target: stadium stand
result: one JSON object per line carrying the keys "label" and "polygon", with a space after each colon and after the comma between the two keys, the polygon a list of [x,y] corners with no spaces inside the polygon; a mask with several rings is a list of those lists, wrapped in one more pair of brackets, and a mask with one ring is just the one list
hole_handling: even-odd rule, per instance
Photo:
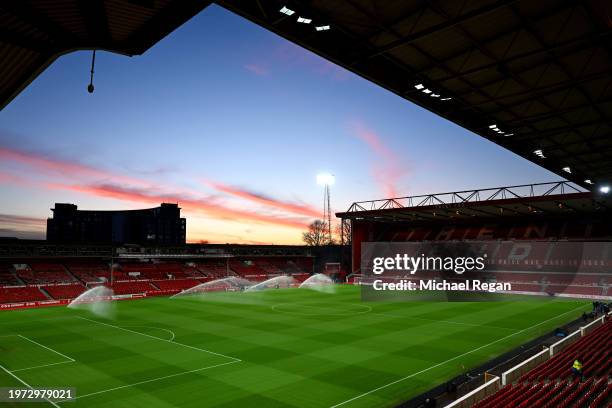
{"label": "stadium stand", "polygon": [[234,271],[239,275],[243,277],[250,277],[255,276],[266,275],[266,270],[261,268],[259,264],[254,261],[249,259],[243,260],[232,260],[229,262],[230,268]]}
{"label": "stadium stand", "polygon": [[[496,393],[474,405],[473,408],[489,408],[506,407],[529,408],[598,408],[609,407],[608,400],[612,391],[612,383],[608,383],[608,379],[612,372],[612,320],[608,319],[605,323],[569,346],[553,357],[524,375],[514,384],[509,384]],[[584,373],[586,380],[582,383],[578,378],[572,379],[570,369],[575,358],[580,358],[584,366]]]}
{"label": "stadium stand", "polygon": [[106,286],[112,288],[115,295],[119,295],[136,294],[142,293],[153,292],[158,290],[148,282],[144,281],[132,281],[134,282],[126,281],[122,281],[120,282],[113,282],[112,287],[110,284],[106,284]]}
{"label": "stadium stand", "polygon": [[49,294],[53,298],[57,300],[66,300],[73,299],[77,297],[84,292],[87,288],[80,283],[75,283],[71,284],[67,284],[53,285],[42,286],[41,288]]}
{"label": "stadium stand", "polygon": [[239,259],[233,259],[229,261],[230,268],[239,275],[243,277],[257,277],[273,275],[286,274],[291,275],[309,273],[312,269],[312,261],[308,258],[300,258],[290,259],[275,257],[263,257],[259,258]]}
{"label": "stadium stand", "polygon": [[[254,281],[262,281],[274,276],[285,274],[291,275],[299,282],[306,280],[310,275],[312,268],[312,259],[308,257],[256,256],[255,257],[198,259],[197,262],[160,261],[116,261],[113,265],[113,290],[116,295],[124,295],[145,293],[152,294],[169,294],[178,292],[208,281],[229,276],[242,276]],[[75,298],[92,285],[103,284],[110,287],[110,263],[92,260],[86,261],[67,259],[60,262],[29,261],[29,263],[12,264],[8,263],[0,264],[0,287],[3,287],[3,295],[0,299],[0,303],[8,303],[22,301],[37,301],[50,299],[67,300]]]}
{"label": "stadium stand", "polygon": [[156,287],[163,291],[179,291],[183,290],[188,289],[202,283],[202,281],[195,279],[177,279],[175,280],[158,280],[152,282]]}
{"label": "stadium stand", "polygon": [[20,282],[16,275],[15,275],[13,266],[9,264],[0,264],[0,286],[16,286],[21,284],[24,282]]}
{"label": "stadium stand", "polygon": [[63,265],[56,263],[31,263],[28,268],[18,269],[17,272],[18,277],[23,281],[28,284],[64,283],[77,281],[74,277],[67,272]]}
{"label": "stadium stand", "polygon": [[167,273],[162,270],[159,270],[155,264],[146,262],[142,262],[138,263],[120,263],[117,270],[122,272],[124,277],[128,279],[140,280],[147,279],[168,279]]}
{"label": "stadium stand", "polygon": [[110,275],[109,265],[101,262],[89,261],[91,262],[71,262],[67,263],[67,269],[82,282],[86,284],[99,282],[102,280],[107,280]]}
{"label": "stadium stand", "polygon": [[228,268],[225,260],[220,260],[210,259],[208,260],[198,261],[195,265],[195,271],[200,272],[203,276],[210,277],[221,277],[229,275],[234,275],[236,274],[233,270]]}
{"label": "stadium stand", "polygon": [[0,303],[7,303],[29,301],[41,301],[48,300],[44,293],[41,292],[38,287],[0,287]]}

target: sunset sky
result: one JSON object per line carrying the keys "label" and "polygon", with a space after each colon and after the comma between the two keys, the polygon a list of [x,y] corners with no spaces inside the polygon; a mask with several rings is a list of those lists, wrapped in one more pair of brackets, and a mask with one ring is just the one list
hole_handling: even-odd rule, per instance
{"label": "sunset sky", "polygon": [[0,113],[0,236],[44,239],[46,220],[55,201],[75,203],[82,209],[131,209],[157,206],[161,202],[179,202],[187,221],[188,241],[301,244],[301,231],[322,212],[323,189],[314,182],[318,172],[334,173],[337,182],[332,188],[332,209],[345,210],[353,201],[555,180],[559,177],[267,31],[213,4],[141,56],[130,58],[100,51],[96,57],[95,94],[87,94],[91,52],[77,52],[61,57]]}

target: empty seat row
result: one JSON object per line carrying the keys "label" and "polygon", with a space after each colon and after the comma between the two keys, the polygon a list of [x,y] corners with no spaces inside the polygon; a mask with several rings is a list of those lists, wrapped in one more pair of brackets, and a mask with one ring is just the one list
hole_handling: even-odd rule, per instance
{"label": "empty seat row", "polygon": [[0,287],[0,303],[9,303],[31,301],[41,301],[49,299],[44,293],[40,291],[38,287]]}
{"label": "empty seat row", "polygon": [[55,299],[59,300],[70,299],[74,299],[88,289],[80,283],[73,283],[75,284],[62,285],[44,286],[42,287],[49,295]]}
{"label": "empty seat row", "polygon": [[[608,321],[566,348],[549,360],[541,364],[521,377],[516,384],[510,384],[473,406],[475,408],[492,408],[503,407],[528,408],[603,408],[609,401],[612,390],[611,386],[608,382],[608,378],[612,372],[612,320]],[[585,382],[580,382],[578,378],[571,379],[571,369],[573,361],[578,358],[583,364],[584,374],[587,378]]]}
{"label": "empty seat row", "polygon": [[530,384],[522,383],[515,385],[509,385],[503,388],[495,394],[474,405],[473,408],[581,408],[602,408],[609,405],[604,405],[609,397],[612,390],[612,384],[608,384],[607,379],[603,378],[597,379],[591,378],[582,383],[577,379],[571,381],[549,382],[538,382]]}

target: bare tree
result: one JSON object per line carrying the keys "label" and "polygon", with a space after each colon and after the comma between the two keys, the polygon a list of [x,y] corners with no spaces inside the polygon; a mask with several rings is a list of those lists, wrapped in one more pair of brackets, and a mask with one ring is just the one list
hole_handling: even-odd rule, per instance
{"label": "bare tree", "polygon": [[339,240],[342,245],[350,245],[352,240],[351,227],[351,220],[341,220],[341,222],[334,227],[334,231]]}
{"label": "bare tree", "polygon": [[307,231],[303,233],[303,241],[309,246],[321,246],[330,244],[328,233],[328,229],[327,225],[324,221],[316,220],[310,224]]}

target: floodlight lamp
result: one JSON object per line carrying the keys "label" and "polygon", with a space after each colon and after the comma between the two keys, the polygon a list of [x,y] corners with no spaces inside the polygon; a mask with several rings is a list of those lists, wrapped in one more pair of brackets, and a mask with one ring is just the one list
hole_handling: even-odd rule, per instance
{"label": "floodlight lamp", "polygon": [[609,185],[605,185],[600,187],[599,191],[604,194],[608,194],[610,191],[610,187]]}
{"label": "floodlight lamp", "polygon": [[317,184],[325,186],[330,186],[334,184],[335,182],[335,176],[327,173],[322,173],[317,175],[316,180],[317,180]]}
{"label": "floodlight lamp", "polygon": [[284,5],[280,11],[280,12],[289,16],[293,15],[296,12],[290,9],[285,6]]}

